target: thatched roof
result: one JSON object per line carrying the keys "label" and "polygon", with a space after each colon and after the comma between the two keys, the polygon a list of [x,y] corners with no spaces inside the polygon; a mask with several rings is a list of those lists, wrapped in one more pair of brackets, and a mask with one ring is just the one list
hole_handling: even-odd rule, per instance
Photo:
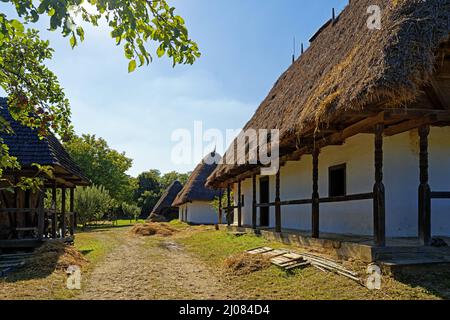
{"label": "thatched roof", "polygon": [[[434,70],[436,59],[436,51],[441,44],[449,40],[450,30],[450,0],[352,0],[334,22],[328,22],[313,38],[310,46],[299,59],[284,72],[244,129],[279,129],[281,156],[284,151],[302,147],[300,141],[306,134],[315,133],[341,121],[342,116],[349,113],[358,114],[364,111],[385,108],[400,108],[415,100],[421,93],[420,89],[429,82]],[[208,180],[208,184],[217,186],[248,169],[245,165],[223,165],[218,167]],[[367,27],[368,9],[372,5],[379,5],[382,11],[382,28],[371,30]]]}
{"label": "thatched roof", "polygon": [[217,165],[218,161],[220,161],[221,157],[217,152],[213,152],[208,154],[195,169],[190,176],[186,184],[178,195],[173,203],[173,206],[179,206],[185,203],[195,201],[212,201],[215,197],[219,196],[220,191],[209,188],[205,186],[206,181],[210,174],[213,172]]}
{"label": "thatched roof", "polygon": [[165,191],[158,201],[154,208],[153,207],[152,213],[159,214],[161,214],[164,209],[171,208],[173,202],[183,187],[181,183],[177,180],[172,183]]}
{"label": "thatched roof", "polygon": [[51,133],[44,137],[40,138],[37,131],[21,124],[13,119],[9,112],[6,98],[0,98],[0,117],[8,121],[14,133],[10,134],[4,132],[0,132],[0,136],[9,148],[9,154],[17,158],[23,170],[31,168],[34,163],[41,165],[48,165],[54,167],[54,177],[61,181],[64,181],[71,186],[82,185],[90,185],[90,180],[84,174],[77,164],[75,163],[56,137]]}

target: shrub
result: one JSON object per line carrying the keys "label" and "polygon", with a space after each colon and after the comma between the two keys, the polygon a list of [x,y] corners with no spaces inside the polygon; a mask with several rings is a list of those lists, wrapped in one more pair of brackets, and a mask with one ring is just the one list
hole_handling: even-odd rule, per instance
{"label": "shrub", "polygon": [[77,188],[75,195],[75,209],[78,215],[78,221],[85,227],[88,223],[101,220],[106,212],[114,206],[114,201],[111,197],[108,191],[102,186],[96,187],[98,186],[92,185],[94,186]]}

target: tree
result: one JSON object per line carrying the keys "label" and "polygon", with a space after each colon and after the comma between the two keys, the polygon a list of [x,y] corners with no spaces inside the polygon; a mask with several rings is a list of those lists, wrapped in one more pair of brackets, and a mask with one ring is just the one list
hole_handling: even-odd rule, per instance
{"label": "tree", "polygon": [[137,188],[134,193],[134,198],[137,202],[146,191],[152,191],[155,196],[158,196],[160,193],[160,181],[161,175],[160,171],[155,169],[150,170],[142,173],[138,175],[137,180]]}
{"label": "tree", "polygon": [[141,208],[133,204],[122,203],[122,210],[125,216],[129,218],[130,220],[133,219],[136,221],[137,221],[141,213]]}
{"label": "tree", "polygon": [[182,185],[186,184],[187,181],[190,175],[190,173],[184,173],[186,174],[179,173],[175,171],[173,171],[163,175],[160,179],[160,184],[162,189],[164,190],[168,188],[174,181],[178,180]]}
{"label": "tree", "polygon": [[74,200],[75,210],[78,215],[78,221],[83,225],[83,229],[88,223],[98,221],[102,219],[105,214],[110,209],[115,206],[115,202],[110,196],[108,191],[102,186],[98,187],[94,185],[89,187],[78,187],[76,191]]}
{"label": "tree", "polygon": [[114,199],[120,202],[132,202],[133,191],[136,186],[135,180],[125,173],[132,167],[132,159],[126,157],[125,153],[120,153],[115,150],[110,148],[105,140],[94,135],[82,135],[81,137],[75,136],[64,144],[65,148],[73,159],[80,167],[87,177],[91,180],[93,184],[104,187]]}
{"label": "tree", "polygon": [[[189,38],[184,20],[175,13],[175,9],[167,4],[166,0],[64,0],[1,0],[14,8],[20,20],[8,18],[6,14],[0,12],[0,85],[8,95],[9,102],[8,106],[14,119],[24,124],[37,129],[41,135],[47,134],[50,129],[64,139],[71,134],[69,103],[56,77],[45,65],[46,60],[51,59],[53,51],[47,41],[41,41],[37,30],[25,29],[24,25],[38,22],[42,15],[49,16],[49,30],[60,30],[63,36],[69,38],[70,45],[74,47],[84,40],[85,33],[82,25],[89,24],[95,26],[103,19],[111,30],[111,36],[118,46],[123,44],[125,57],[129,60],[128,67],[130,73],[139,65],[149,64],[154,56],[148,51],[149,43],[156,47],[156,56],[161,57],[166,55],[172,59],[173,64],[192,64],[200,55],[197,44]],[[7,147],[0,140],[0,165],[4,168],[18,167],[17,159],[9,156]],[[6,119],[0,118],[0,131],[5,132],[7,125]]]}

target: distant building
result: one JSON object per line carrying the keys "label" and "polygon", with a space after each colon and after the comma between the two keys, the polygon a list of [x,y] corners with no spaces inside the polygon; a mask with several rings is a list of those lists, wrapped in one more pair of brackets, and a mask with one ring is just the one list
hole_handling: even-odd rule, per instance
{"label": "distant building", "polygon": [[213,207],[211,202],[220,195],[220,191],[205,186],[206,180],[216,167],[218,161],[221,157],[216,152],[212,152],[202,160],[202,161],[193,171],[186,184],[176,198],[173,205],[179,207],[179,219],[185,222],[195,224],[217,224],[219,221],[219,214],[215,208]]}
{"label": "distant building", "polygon": [[168,221],[174,220],[179,218],[179,208],[172,205],[179,192],[182,190],[183,186],[179,181],[174,181],[166,190],[160,198],[151,213],[150,218],[154,215],[157,215],[163,217]]}

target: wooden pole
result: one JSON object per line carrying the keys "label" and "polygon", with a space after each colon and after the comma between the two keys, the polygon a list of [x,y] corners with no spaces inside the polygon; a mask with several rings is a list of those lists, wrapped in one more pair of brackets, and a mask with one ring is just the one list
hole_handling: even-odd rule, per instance
{"label": "wooden pole", "polygon": [[319,224],[319,215],[320,209],[319,198],[319,189],[318,185],[319,171],[318,165],[319,161],[320,148],[315,147],[312,154],[313,160],[313,174],[312,172],[313,180],[312,206],[312,238],[319,238],[320,231]]}
{"label": "wooden pole", "polygon": [[422,245],[426,245],[427,246],[431,244],[431,189],[429,183],[429,175],[428,170],[429,166],[428,155],[428,138],[430,131],[429,126],[423,126],[419,128],[420,148],[420,182],[418,200],[418,205],[419,211],[418,216],[418,220],[419,239]]}
{"label": "wooden pole", "polygon": [[219,225],[222,224],[222,189],[219,193],[219,201],[218,216],[219,214],[218,219]]}
{"label": "wooden pole", "polygon": [[241,184],[241,180],[239,180],[238,183],[238,227],[242,227],[242,195]]}
{"label": "wooden pole", "polygon": [[252,227],[255,231],[257,227],[257,221],[256,223],[257,217],[257,210],[256,203],[257,205],[256,194],[256,176],[255,173],[252,177]]}
{"label": "wooden pole", "polygon": [[227,186],[227,223],[229,227],[231,224],[231,187],[229,183]]}
{"label": "wooden pole", "polygon": [[45,189],[39,191],[38,210],[38,236],[39,240],[42,240],[43,239],[45,224],[45,220],[44,203],[44,199]]}
{"label": "wooden pole", "polygon": [[279,169],[276,175],[275,194],[275,232],[280,233],[281,233],[282,229],[281,216],[281,210],[280,189],[280,169]]}
{"label": "wooden pole", "polygon": [[76,214],[74,208],[74,193],[75,189],[70,187],[69,209],[70,213],[70,235],[73,236],[75,232],[76,226]]}
{"label": "wooden pole", "polygon": [[52,216],[52,238],[56,238],[57,236],[57,229],[58,225],[57,220],[57,195],[56,182],[55,182],[52,188],[52,211],[53,209]]}
{"label": "wooden pole", "polygon": [[61,238],[63,238],[64,240],[66,233],[66,189],[67,188],[63,187],[61,189],[62,194],[61,205]]}
{"label": "wooden pole", "polygon": [[374,231],[375,241],[376,245],[381,247],[385,246],[386,242],[385,235],[385,188],[383,182],[383,138],[384,124],[377,124],[375,127],[375,174],[374,197]]}

